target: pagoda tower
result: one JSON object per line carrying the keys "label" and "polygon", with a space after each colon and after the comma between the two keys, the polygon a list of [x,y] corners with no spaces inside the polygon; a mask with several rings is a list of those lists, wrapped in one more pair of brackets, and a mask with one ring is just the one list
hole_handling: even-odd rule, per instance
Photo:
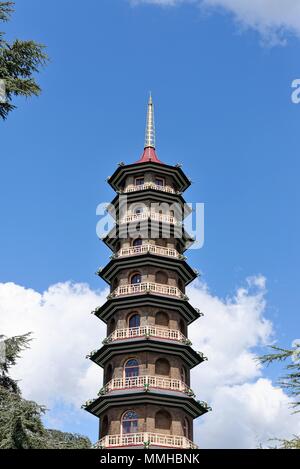
{"label": "pagoda tower", "polygon": [[184,219],[190,212],[190,208],[186,206],[182,194],[189,186],[190,182],[179,165],[171,166],[163,163],[158,159],[155,148],[155,135],[153,101],[149,95],[144,152],[137,162],[127,165],[121,163],[108,181],[113,190],[117,193],[108,210],[115,219],[115,227],[103,240],[113,253],[110,262],[97,274],[110,285],[110,293],[105,303],[94,311],[95,315],[107,324],[107,335],[101,347],[87,356],[104,370],[104,382],[97,398],[87,402],[83,408],[99,418],[99,448],[173,448],[184,449],[197,448],[193,441],[193,420],[209,410],[207,404],[196,400],[190,385],[190,370],[207,358],[201,353],[194,351],[188,338],[187,327],[201,315],[200,311],[191,306],[185,293],[186,286],[198,275],[187,263],[184,254],[193,241],[184,228]]}

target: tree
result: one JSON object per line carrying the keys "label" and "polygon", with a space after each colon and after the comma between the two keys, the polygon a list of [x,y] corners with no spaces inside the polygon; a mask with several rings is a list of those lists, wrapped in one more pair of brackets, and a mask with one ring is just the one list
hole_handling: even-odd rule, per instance
{"label": "tree", "polygon": [[[34,95],[37,96],[40,94],[41,90],[34,77],[34,73],[38,72],[41,66],[45,65],[48,60],[48,57],[44,50],[45,46],[30,40],[25,41],[16,39],[11,45],[4,38],[4,33],[0,31],[0,79],[3,80],[5,91],[5,100],[0,98],[0,117],[5,120],[10,112],[17,107],[11,103],[13,96],[20,96],[29,97]],[[0,21],[5,22],[9,20],[11,14],[14,10],[14,2],[9,1],[3,2],[0,1]]]}
{"label": "tree", "polygon": [[0,362],[0,449],[83,449],[92,447],[89,438],[77,434],[65,433],[57,430],[45,429],[42,420],[42,416],[46,413],[46,408],[32,401],[25,400],[22,396],[17,381],[13,379],[9,376],[9,371],[11,366],[15,365],[22,351],[28,348],[31,340],[31,334],[29,333],[24,335],[15,337],[5,340],[3,350],[3,356]]}
{"label": "tree", "polygon": [[[285,349],[275,346],[269,347],[275,352],[259,357],[258,360],[263,364],[269,365],[275,362],[284,362],[289,359],[289,363],[285,367],[285,374],[280,378],[278,383],[283,390],[286,391],[291,398],[291,406],[294,410],[294,413],[300,413],[300,342],[295,344],[291,349]],[[293,439],[289,440],[278,440],[281,449],[300,449],[300,436],[295,435]]]}

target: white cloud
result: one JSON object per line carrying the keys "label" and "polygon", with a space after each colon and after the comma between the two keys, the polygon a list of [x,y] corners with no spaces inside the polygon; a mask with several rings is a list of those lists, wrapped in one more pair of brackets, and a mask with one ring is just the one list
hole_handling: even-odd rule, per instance
{"label": "white cloud", "polygon": [[100,368],[84,358],[89,351],[100,346],[102,338],[105,334],[104,327],[98,319],[89,313],[106,299],[104,292],[94,292],[86,284],[61,283],[50,287],[47,291],[41,294],[31,289],[27,289],[13,283],[0,284],[0,330],[7,336],[18,335],[32,330],[34,339],[31,344],[31,349],[24,352],[22,358],[13,370],[15,378],[22,378],[21,387],[24,395],[50,407],[54,406],[58,400],[79,407],[87,398],[92,397],[99,390],[101,382]]}
{"label": "white cloud", "polygon": [[[188,289],[191,302],[205,312],[205,316],[190,327],[190,335],[196,349],[204,352],[210,358],[192,372],[192,387],[197,393],[197,398],[207,400],[214,410],[198,420],[196,426],[195,439],[202,448],[232,447],[237,448],[252,448],[261,443],[268,444],[269,438],[290,436],[295,433],[300,433],[299,418],[291,415],[287,396],[263,376],[263,371],[254,360],[254,348],[272,341],[272,323],[265,318],[266,299],[265,279],[261,276],[248,278],[244,287],[238,289],[232,298],[222,299],[211,294],[205,284],[197,283]],[[86,399],[95,396],[102,379],[100,368],[83,358],[90,350],[99,346],[105,331],[101,321],[88,313],[104,301],[107,292],[94,292],[87,285],[66,283],[54,285],[42,294],[11,283],[0,284],[0,331],[9,336],[33,330],[35,339],[32,343],[31,349],[25,352],[14,372],[15,377],[22,378],[21,387],[25,396],[52,407],[61,402],[68,405],[68,410],[61,408],[50,413],[48,421],[61,428],[67,420],[69,427],[73,419],[77,432],[83,417],[83,411],[77,410]]]}
{"label": "white cloud", "polygon": [[163,6],[175,6],[183,3],[194,4],[200,7],[213,11],[222,11],[229,12],[242,27],[251,28],[259,32],[264,41],[272,44],[283,43],[287,34],[294,34],[300,37],[300,4],[299,0],[133,0],[132,4],[138,4],[145,3]]}

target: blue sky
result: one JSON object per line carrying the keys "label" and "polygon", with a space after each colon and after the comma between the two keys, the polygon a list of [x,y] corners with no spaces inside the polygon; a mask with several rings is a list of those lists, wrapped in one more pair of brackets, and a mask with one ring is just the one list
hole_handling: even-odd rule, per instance
{"label": "blue sky", "polygon": [[152,5],[132,6],[127,0],[90,0],[84,4],[71,0],[16,1],[16,13],[5,27],[8,38],[32,38],[46,45],[51,61],[38,78],[44,93],[38,98],[17,100],[18,109],[1,126],[1,162],[0,185],[1,222],[0,239],[0,282],[12,282],[41,292],[57,282],[87,282],[93,290],[104,286],[93,273],[108,260],[109,252],[96,237],[96,207],[99,202],[110,201],[114,195],[104,180],[114,171],[119,160],[128,163],[138,160],[143,147],[147,91],[152,90],[155,105],[158,157],[169,165],[182,161],[184,170],[194,183],[186,194],[187,201],[205,203],[205,244],[202,250],[190,251],[190,263],[203,272],[203,278],[214,294],[223,297],[234,294],[235,288],[251,275],[261,274],[267,278],[267,317],[273,321],[279,343],[289,346],[299,325],[300,290],[298,284],[300,222],[299,217],[299,134],[300,106],[291,103],[291,81],[300,77],[299,39],[291,34],[285,46],[265,46],[257,30],[240,28],[230,14],[213,12],[207,14],[189,3],[168,9]]}

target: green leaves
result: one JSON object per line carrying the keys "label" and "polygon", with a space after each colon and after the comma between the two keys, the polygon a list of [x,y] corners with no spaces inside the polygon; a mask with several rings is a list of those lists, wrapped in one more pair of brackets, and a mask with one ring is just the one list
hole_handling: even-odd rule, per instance
{"label": "green leaves", "polygon": [[44,428],[42,421],[42,415],[46,412],[46,408],[32,401],[25,400],[22,396],[19,388],[17,382],[10,377],[8,373],[11,366],[15,365],[22,351],[28,348],[31,340],[31,332],[23,335],[10,338],[5,341],[5,358],[3,362],[0,362],[0,449],[57,449],[76,449],[91,448],[91,443],[88,438],[77,434],[66,433],[56,430],[49,430]]}
{"label": "green leaves", "polygon": [[[4,80],[6,91],[6,102],[0,102],[0,117],[5,120],[8,115],[15,107],[12,102],[13,96],[25,96],[23,97],[38,96],[41,90],[33,75],[38,72],[48,61],[48,57],[45,51],[45,46],[32,40],[17,40],[10,44],[3,39],[3,33],[0,33],[0,79]],[[7,21],[12,10],[13,2],[0,2],[0,21]]]}

